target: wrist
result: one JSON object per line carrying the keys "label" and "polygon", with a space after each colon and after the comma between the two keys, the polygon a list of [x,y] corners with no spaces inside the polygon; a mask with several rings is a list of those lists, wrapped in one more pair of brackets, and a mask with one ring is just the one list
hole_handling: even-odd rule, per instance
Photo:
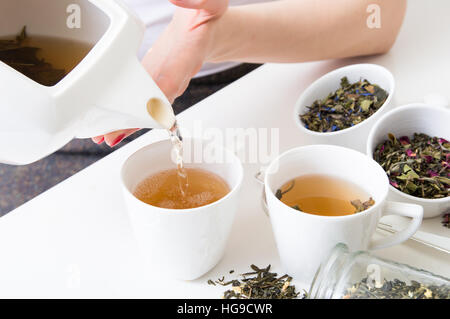
{"label": "wrist", "polygon": [[230,43],[232,38],[233,28],[231,21],[234,9],[230,7],[223,15],[213,21],[211,25],[210,40],[206,57],[206,62],[214,63],[225,62],[226,60],[225,53],[230,52],[231,47]]}

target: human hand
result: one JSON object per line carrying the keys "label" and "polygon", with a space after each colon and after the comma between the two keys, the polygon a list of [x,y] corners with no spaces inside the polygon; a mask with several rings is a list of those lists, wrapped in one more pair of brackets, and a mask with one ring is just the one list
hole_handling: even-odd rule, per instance
{"label": "human hand", "polygon": [[[211,51],[216,22],[226,11],[228,7],[228,0],[168,0],[178,7],[169,25],[145,56],[142,62],[144,67],[171,103],[185,91],[192,77],[199,71],[203,64],[209,57]],[[114,132],[93,138],[94,143],[100,144],[104,142],[111,147],[116,146],[125,138],[139,130],[137,129],[128,129]]]}

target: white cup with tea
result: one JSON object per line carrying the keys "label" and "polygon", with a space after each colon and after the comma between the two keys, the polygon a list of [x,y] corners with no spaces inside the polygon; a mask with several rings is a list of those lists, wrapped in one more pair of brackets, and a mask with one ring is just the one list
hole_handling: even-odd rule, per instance
{"label": "white cup with tea", "polygon": [[[242,164],[235,154],[219,146],[197,139],[183,139],[183,161],[188,172],[188,179],[191,178],[189,170],[202,172],[201,177],[193,176],[190,183],[204,184],[205,189],[209,187],[213,180],[221,180],[227,184],[228,190],[224,196],[205,205],[197,207],[208,195],[198,197],[192,207],[184,209],[175,208],[176,196],[158,199],[153,205],[148,203],[149,198],[142,197],[142,187],[153,187],[157,190],[164,182],[167,188],[167,172],[176,168],[172,155],[172,142],[165,140],[149,145],[132,154],[123,165],[121,175],[123,192],[133,231],[141,252],[151,270],[163,274],[169,274],[176,279],[193,280],[203,275],[215,266],[223,256],[238,203],[239,191],[243,177]],[[180,185],[173,183],[171,187],[175,189]],[[175,191],[167,189],[163,192]],[[202,177],[204,180],[194,180]],[[159,196],[165,196],[160,191]]]}
{"label": "white cup with tea", "polygon": [[[347,244],[351,250],[374,250],[396,245],[410,238],[417,230],[421,224],[424,209],[418,205],[386,201],[389,185],[385,172],[375,161],[357,151],[337,146],[325,145],[312,145],[292,149],[284,153],[274,160],[267,169],[264,182],[268,211],[280,258],[285,271],[303,283],[308,284],[312,281],[315,272],[320,264],[336,244],[341,242]],[[397,215],[409,217],[412,219],[407,228],[393,235],[376,240],[371,239],[382,215]],[[375,202],[365,210],[357,213],[332,212],[339,201],[359,200],[365,204],[371,198]],[[289,191],[296,192],[295,184],[290,184],[292,180],[297,180],[297,187],[301,187],[306,192],[300,205],[294,208],[293,202],[285,204],[282,197],[289,195]],[[305,212],[313,206],[316,199],[319,212]],[[317,185],[317,180],[321,180],[323,185]],[[302,186],[302,180],[308,184]],[[361,198],[354,198],[350,196],[358,196]],[[299,198],[304,195],[298,193]],[[332,198],[334,193],[336,198]]]}

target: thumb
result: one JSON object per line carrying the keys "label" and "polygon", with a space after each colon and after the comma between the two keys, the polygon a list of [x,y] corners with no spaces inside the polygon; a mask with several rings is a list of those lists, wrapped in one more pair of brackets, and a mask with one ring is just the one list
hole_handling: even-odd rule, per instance
{"label": "thumb", "polygon": [[228,6],[228,0],[168,0],[173,4],[179,7],[190,9],[205,10],[212,14],[223,13]]}

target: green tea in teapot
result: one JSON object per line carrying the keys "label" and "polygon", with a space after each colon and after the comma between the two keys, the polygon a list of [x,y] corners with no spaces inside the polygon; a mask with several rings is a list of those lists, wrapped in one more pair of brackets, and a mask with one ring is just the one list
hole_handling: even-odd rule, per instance
{"label": "green tea in teapot", "polygon": [[38,83],[47,86],[54,86],[76,67],[92,48],[91,44],[60,38],[41,36],[28,36],[25,27],[19,35],[0,39],[0,61],[1,61]]}

